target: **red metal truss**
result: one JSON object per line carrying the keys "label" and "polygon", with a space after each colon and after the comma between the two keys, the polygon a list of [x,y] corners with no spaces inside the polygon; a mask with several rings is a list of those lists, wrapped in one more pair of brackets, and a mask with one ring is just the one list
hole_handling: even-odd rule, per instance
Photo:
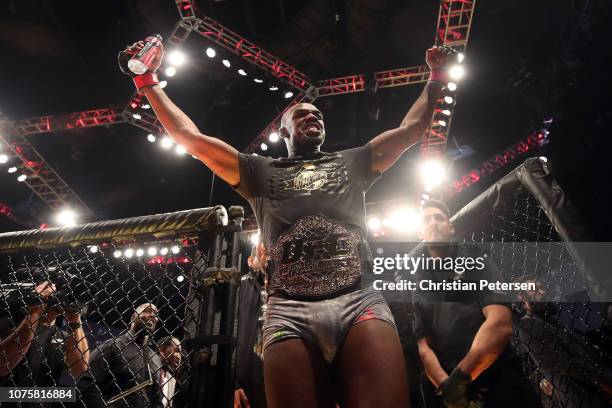
{"label": "red metal truss", "polygon": [[15,122],[13,125],[15,132],[22,136],[33,134],[44,133],[65,130],[98,126],[107,125],[126,122],[121,112],[112,108],[97,109],[56,116],[46,116],[23,119]]}
{"label": "red metal truss", "polygon": [[87,216],[91,216],[92,212],[78,196],[66,183],[52,167],[48,164],[34,147],[20,134],[16,130],[12,124],[5,116],[0,113],[0,140],[10,151],[14,157],[20,161],[19,169],[20,175],[25,175],[26,179],[23,182],[45,203],[53,210],[58,210],[64,207],[68,207]]}
{"label": "red metal truss", "polygon": [[436,35],[436,43],[450,47],[458,51],[462,51],[467,45],[476,0],[442,0],[439,11]]}
{"label": "red metal truss", "polygon": [[133,125],[154,134],[160,134],[164,132],[164,128],[157,118],[153,113],[139,112],[140,113],[133,115],[128,118],[128,122]]}
{"label": "red metal truss", "polygon": [[284,82],[296,88],[302,92],[311,92],[316,87],[310,82],[310,78],[297,69],[286,63],[212,19],[206,16],[201,16],[195,24],[194,30],[205,37],[260,68]]}
{"label": "red metal truss", "polygon": [[548,130],[541,130],[531,134],[502,152],[489,159],[477,168],[472,169],[468,173],[453,181],[447,194],[449,197],[461,192],[470,186],[476,183],[484,177],[503,167],[519,157],[538,148],[547,142]]}
{"label": "red metal truss", "polygon": [[277,132],[280,126],[280,122],[283,114],[292,106],[298,103],[305,102],[312,103],[316,98],[312,94],[304,93],[300,93],[279,113],[269,125],[265,127],[253,141],[247,147],[244,151],[246,153],[251,153],[255,151],[260,145],[260,143],[264,142],[272,132]]}
{"label": "red metal truss", "polygon": [[190,0],[175,0],[178,10],[182,20],[191,19],[196,18],[195,6],[194,1]]}
{"label": "red metal truss", "polygon": [[323,80],[318,82],[318,85],[316,89],[316,93],[317,97],[321,97],[364,91],[365,89],[365,79],[363,75],[353,75],[349,76]]}
{"label": "red metal truss", "polygon": [[409,85],[427,82],[429,75],[429,67],[425,65],[420,66],[404,68],[378,72],[374,73],[375,89]]}

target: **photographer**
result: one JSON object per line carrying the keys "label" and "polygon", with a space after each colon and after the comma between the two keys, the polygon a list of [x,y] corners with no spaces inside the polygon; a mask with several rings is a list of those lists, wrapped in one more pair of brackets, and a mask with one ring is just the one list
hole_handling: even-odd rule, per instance
{"label": "photographer", "polygon": [[[62,307],[55,297],[56,287],[48,281],[42,281],[26,299],[19,299],[19,303],[27,303],[27,314],[20,322],[13,304],[6,309],[15,314],[4,317],[0,321],[0,386],[37,386],[41,387],[58,385],[64,366],[74,380],[86,371],[89,357],[88,345],[83,331],[81,327],[80,314]],[[60,330],[54,323],[62,311],[71,333]]]}

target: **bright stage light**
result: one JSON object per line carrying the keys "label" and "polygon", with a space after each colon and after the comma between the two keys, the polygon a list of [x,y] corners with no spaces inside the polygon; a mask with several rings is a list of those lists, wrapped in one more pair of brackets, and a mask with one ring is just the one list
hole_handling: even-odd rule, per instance
{"label": "bright stage light", "polygon": [[288,99],[294,96],[293,92],[289,91],[288,91],[284,94],[284,98],[287,99]]}
{"label": "bright stage light", "polygon": [[76,225],[77,215],[74,211],[69,209],[66,209],[59,212],[56,217],[56,221],[60,226],[67,227],[72,227]]}
{"label": "bright stage light", "polygon": [[172,67],[167,67],[165,71],[165,75],[169,77],[173,77],[176,73],[176,68],[171,66]]}
{"label": "bright stage light", "polygon": [[279,88],[276,86],[272,86],[268,89],[271,91],[277,91]]}
{"label": "bright stage light", "polygon": [[161,80],[163,81],[160,81],[159,85],[161,89],[163,89],[167,86],[168,82],[165,80]]}
{"label": "bright stage light", "polygon": [[449,82],[447,85],[448,90],[450,91],[454,91],[458,88],[457,87],[456,83],[452,82]]}
{"label": "bright stage light", "polygon": [[175,50],[168,54],[168,59],[169,63],[175,66],[179,66],[183,65],[186,59],[184,54],[181,52],[177,50]]}
{"label": "bright stage light", "polygon": [[140,114],[136,113],[135,113],[132,115],[134,119],[139,120],[143,117]]}
{"label": "bright stage light", "polygon": [[447,104],[452,104],[454,100],[451,96],[446,96],[445,95],[444,100]]}
{"label": "bright stage light", "polygon": [[245,76],[247,75],[246,71],[242,70],[244,69],[239,69],[238,72],[240,75]]}
{"label": "bright stage light", "polygon": [[268,148],[267,144],[263,143],[261,143],[260,147],[262,151],[264,151],[268,150]]}
{"label": "bright stage light", "polygon": [[27,175],[23,174],[22,173],[19,177],[18,175],[17,181],[19,182],[23,182],[27,179]]}
{"label": "bright stage light", "polygon": [[96,245],[92,245],[91,247],[90,245],[89,252],[92,253],[97,253],[98,251],[98,246]]}
{"label": "bright stage light", "polygon": [[5,154],[1,154],[0,157],[0,164],[4,164],[8,162],[9,157]]}
{"label": "bright stage light", "polygon": [[148,134],[147,136],[147,140],[152,143],[154,143],[156,141],[156,137],[152,134]]}
{"label": "bright stage light", "polygon": [[213,48],[209,47],[206,50],[206,55],[210,58],[214,58],[216,56],[216,52]]}
{"label": "bright stage light", "polygon": [[379,218],[375,217],[372,217],[368,219],[368,228],[372,230],[372,231],[376,231],[380,229],[382,225],[381,221]]}
{"label": "bright stage light", "polygon": [[411,208],[403,208],[393,212],[390,218],[390,224],[393,229],[400,231],[414,230],[418,226],[419,222],[419,218],[418,213],[415,209]]}
{"label": "bright stage light", "polygon": [[444,180],[446,175],[445,169],[441,162],[434,160],[428,160],[421,165],[421,176],[426,187],[426,191],[432,191],[427,189],[427,187],[433,188],[438,185]]}
{"label": "bright stage light", "polygon": [[462,53],[458,53],[457,56],[457,60],[459,63],[463,62],[464,58],[465,60],[465,55]]}
{"label": "bright stage light", "polygon": [[136,250],[136,256],[138,257],[142,257],[144,254],[144,250],[140,248]]}
{"label": "bright stage light", "polygon": [[163,247],[160,251],[160,254],[163,256],[167,255],[169,251],[167,247]]}
{"label": "bright stage light", "polygon": [[258,78],[256,78],[255,77],[254,82],[259,83],[263,83],[263,80]]}
{"label": "bright stage light", "polygon": [[150,109],[150,105],[149,104],[145,104],[141,106],[143,110],[144,109]]}
{"label": "bright stage light", "polygon": [[442,114],[447,115],[445,116],[449,116],[451,115],[451,111],[447,109],[443,110],[442,109]]}
{"label": "bright stage light", "polygon": [[439,119],[438,124],[441,126],[445,127],[447,125],[446,121],[442,120],[440,120]]}
{"label": "bright stage light", "polygon": [[129,248],[125,250],[124,255],[127,258],[131,258],[134,254],[134,250],[131,248]]}
{"label": "bright stage light", "polygon": [[223,58],[222,63],[225,67],[230,68],[231,66],[231,64],[229,60],[225,59],[224,60]]}
{"label": "bright stage light", "polygon": [[185,280],[185,276],[183,275],[178,275],[176,278],[177,282],[181,283],[182,282]]}
{"label": "bright stage light", "polygon": [[116,250],[113,252],[113,256],[116,258],[120,258],[122,254],[123,253],[119,250]]}
{"label": "bright stage light", "polygon": [[180,247],[176,245],[173,245],[171,248],[172,255],[173,254],[178,254],[180,251]]}
{"label": "bright stage light", "polygon": [[168,149],[172,147],[174,143],[170,137],[166,136],[164,137],[163,137],[160,143],[163,149]]}
{"label": "bright stage light", "polygon": [[253,246],[254,245],[258,245],[260,242],[260,234],[258,231],[257,233],[253,233],[249,235],[249,239]]}
{"label": "bright stage light", "polygon": [[149,256],[155,256],[157,253],[157,248],[153,246],[149,247],[147,252]]}
{"label": "bright stage light", "polygon": [[15,173],[18,170],[17,167],[11,167],[8,169],[8,173],[13,174],[11,173]]}
{"label": "bright stage light", "polygon": [[273,132],[269,134],[269,141],[273,143],[277,142],[279,139],[280,138],[278,133],[277,132]]}
{"label": "bright stage light", "polygon": [[183,155],[186,154],[186,150],[183,146],[179,145],[177,145],[175,149],[175,153],[179,155]]}
{"label": "bright stage light", "polygon": [[465,72],[462,66],[458,65],[452,67],[449,71],[449,75],[451,79],[458,80],[462,78],[464,76]]}

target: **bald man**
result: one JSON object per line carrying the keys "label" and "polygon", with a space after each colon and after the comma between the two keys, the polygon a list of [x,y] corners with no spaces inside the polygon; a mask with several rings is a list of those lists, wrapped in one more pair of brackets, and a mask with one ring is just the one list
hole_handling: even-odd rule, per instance
{"label": "bald man", "polygon": [[[436,102],[440,98],[454,52],[448,48],[433,47],[426,52],[426,60],[432,72],[431,79],[399,126],[382,133],[363,146],[332,153],[320,151],[326,136],[323,114],[315,105],[304,103],[296,104],[284,113],[279,133],[287,145],[288,156],[279,159],[243,154],[219,139],[202,134],[193,122],[172,102],[159,85],[155,72],[162,61],[163,49],[159,47],[155,58],[145,74],[133,77],[135,84],[148,99],[158,118],[174,141],[200,160],[247,199],[255,213],[268,256],[267,275],[268,305],[263,331],[265,386],[268,407],[335,407],[337,403],[344,407],[409,407],[405,365],[395,325],[387,305],[379,293],[360,287],[361,274],[370,267],[371,256],[366,242],[365,191],[410,147],[418,142],[430,123]],[[145,45],[140,41],[119,54],[120,66],[126,74],[125,62]]]}

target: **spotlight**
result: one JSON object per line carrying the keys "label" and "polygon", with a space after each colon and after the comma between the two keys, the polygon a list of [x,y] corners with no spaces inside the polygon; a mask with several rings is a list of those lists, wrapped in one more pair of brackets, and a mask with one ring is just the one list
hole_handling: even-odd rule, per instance
{"label": "spotlight", "polygon": [[230,68],[231,66],[231,64],[229,60],[225,59],[224,58],[222,62],[225,67]]}
{"label": "spotlight", "polygon": [[140,114],[136,113],[135,113],[132,115],[134,119],[139,120],[143,117]]}
{"label": "spotlight", "polygon": [[256,78],[255,77],[254,82],[259,83],[263,83],[263,80],[258,78]]}
{"label": "spotlight", "polygon": [[416,210],[411,208],[406,208],[395,211],[390,218],[391,223],[391,227],[396,230],[414,230],[418,226],[419,220],[418,214]]}
{"label": "spotlight", "polygon": [[214,58],[216,56],[216,52],[213,48],[209,47],[206,50],[206,55],[210,58]]}
{"label": "spotlight", "polygon": [[288,99],[294,96],[293,92],[289,91],[288,91],[284,94],[284,98],[287,99]]}
{"label": "spotlight", "polygon": [[173,245],[171,248],[172,255],[173,254],[178,254],[180,251],[180,247],[176,245]]}
{"label": "spotlight", "polygon": [[238,72],[240,75],[245,76],[248,74],[242,69],[239,69]]}
{"label": "spotlight", "polygon": [[465,55],[462,53],[458,53],[457,56],[457,60],[459,63],[463,62],[464,58],[465,60]]}
{"label": "spotlight", "polygon": [[446,121],[442,120],[439,120],[438,123],[440,126],[445,127],[447,125]]}
{"label": "spotlight", "polygon": [[150,105],[148,104],[144,104],[143,106],[142,104],[142,109],[150,109]]}
{"label": "spotlight", "polygon": [[427,190],[427,186],[432,188],[440,184],[444,180],[445,176],[445,169],[442,163],[436,160],[428,160],[421,165],[421,176],[424,182],[427,192],[432,190]]}
{"label": "spotlight", "polygon": [[176,73],[176,68],[171,66],[171,67],[166,68],[165,73],[165,75],[169,77],[173,77]]}
{"label": "spotlight", "polygon": [[119,250],[116,250],[113,252],[113,256],[116,258],[120,258],[122,254],[123,253]]}
{"label": "spotlight", "polygon": [[175,50],[168,54],[168,60],[172,65],[176,66],[180,66],[184,64],[185,60],[185,55],[181,52],[177,50]]}
{"label": "spotlight", "polygon": [[269,141],[273,143],[277,142],[279,139],[280,138],[278,133],[277,132],[273,132],[269,134]]}
{"label": "spotlight", "polygon": [[27,175],[23,174],[22,173],[19,177],[18,175],[17,181],[19,182],[23,182],[27,179]]}
{"label": "spotlight", "polygon": [[368,221],[368,227],[374,231],[376,231],[380,229],[382,225],[381,221],[379,218],[375,217],[371,217]]}
{"label": "spotlight", "polygon": [[187,154],[186,153],[186,149],[182,146],[181,145],[177,145],[175,149],[176,154],[181,155]]}
{"label": "spotlight", "polygon": [[264,143],[262,142],[260,146],[261,150],[264,151],[268,150],[268,146]]}
{"label": "spotlight", "polygon": [[177,282],[181,283],[182,282],[185,280],[185,276],[183,275],[178,275],[176,278]]}
{"label": "spotlight", "polygon": [[173,142],[171,138],[167,136],[166,136],[164,137],[163,137],[160,143],[161,143],[162,148],[167,149],[171,148],[173,144]]}
{"label": "spotlight", "polygon": [[8,169],[8,173],[12,173],[11,174],[16,172],[17,171],[17,167],[11,167]]}
{"label": "spotlight", "polygon": [[277,91],[279,88],[276,86],[272,86],[268,89],[271,91]]}
{"label": "spotlight", "polygon": [[167,86],[168,82],[165,80],[161,80],[163,81],[160,81],[159,85],[161,89],[163,89]]}
{"label": "spotlight", "polygon": [[136,256],[138,257],[142,257],[144,254],[144,250],[140,248],[136,250]]}
{"label": "spotlight", "polygon": [[425,191],[430,192],[433,190],[433,187],[429,185],[425,185],[424,187]]}
{"label": "spotlight", "polygon": [[444,100],[447,104],[452,104],[454,100],[451,96],[446,96],[445,95]]}
{"label": "spotlight", "polygon": [[98,251],[98,247],[97,245],[93,245],[89,247],[89,252],[92,253],[97,253]]}
{"label": "spotlight", "polygon": [[454,91],[458,88],[457,87],[456,83],[452,82],[449,82],[447,85],[448,90],[450,91]]}
{"label": "spotlight", "polygon": [[134,254],[134,250],[131,248],[129,248],[125,250],[124,255],[127,258],[131,258]]}
{"label": "spotlight", "polygon": [[153,246],[149,247],[147,252],[149,256],[155,256],[157,253],[157,248]]}
{"label": "spotlight", "polygon": [[152,134],[148,134],[147,136],[147,140],[152,143],[154,143],[156,141],[156,137]]}
{"label": "spotlight", "polygon": [[72,210],[68,209],[65,209],[58,213],[56,217],[56,221],[60,226],[67,227],[72,227],[76,225],[77,214]]}
{"label": "spotlight", "polygon": [[256,233],[250,234],[249,237],[250,242],[254,245],[258,245],[260,241],[260,233],[258,232]]}
{"label": "spotlight", "polygon": [[464,76],[465,72],[462,66],[458,65],[451,67],[449,71],[449,75],[451,79],[459,80],[460,79]]}
{"label": "spotlight", "polygon": [[0,164],[4,164],[8,162],[9,157],[5,154],[1,154],[0,157]]}
{"label": "spotlight", "polygon": [[451,115],[451,111],[447,109],[443,110],[442,109],[442,114],[447,115],[445,116],[449,116]]}
{"label": "spotlight", "polygon": [[163,256],[167,255],[169,251],[167,247],[163,247],[160,251],[160,254]]}

